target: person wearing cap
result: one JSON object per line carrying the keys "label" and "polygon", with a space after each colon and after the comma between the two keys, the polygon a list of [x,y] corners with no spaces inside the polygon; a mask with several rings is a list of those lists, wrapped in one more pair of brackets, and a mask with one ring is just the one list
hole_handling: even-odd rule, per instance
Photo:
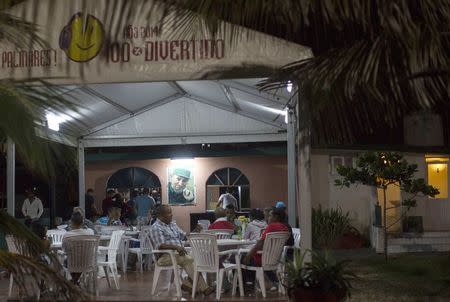
{"label": "person wearing cap", "polygon": [[288,223],[288,217],[287,208],[284,202],[282,201],[277,201],[275,207],[275,208],[280,209],[284,211],[285,211],[285,221],[283,222]]}
{"label": "person wearing cap", "polygon": [[237,200],[231,193],[231,188],[226,188],[226,193],[223,194],[219,196],[217,207],[221,207],[224,209],[226,209],[228,205],[233,205],[235,209],[238,209],[238,204]]}
{"label": "person wearing cap", "polygon": [[22,207],[22,212],[23,214],[26,219],[36,220],[40,218],[43,213],[43,205],[41,200],[37,197],[36,198],[35,192],[34,190],[30,190],[28,191],[27,192],[27,199],[24,200]]}
{"label": "person wearing cap", "polygon": [[186,186],[191,177],[191,173],[189,170],[182,168],[175,168],[172,176],[170,181],[168,185],[169,197],[169,204],[184,204],[193,202],[194,198],[194,193],[190,190],[186,188]]}
{"label": "person wearing cap", "polygon": [[280,201],[276,202],[275,208],[286,209],[286,206],[283,201]]}

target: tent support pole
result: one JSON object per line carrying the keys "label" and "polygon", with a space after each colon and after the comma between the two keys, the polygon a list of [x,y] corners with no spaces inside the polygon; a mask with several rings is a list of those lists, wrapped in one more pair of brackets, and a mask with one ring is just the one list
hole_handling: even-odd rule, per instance
{"label": "tent support pole", "polygon": [[83,209],[85,212],[85,158],[84,147],[84,143],[82,139],[78,139],[78,168],[79,196],[79,207]]}
{"label": "tent support pole", "polygon": [[7,143],[7,213],[14,217],[15,215],[15,144],[8,136]]}

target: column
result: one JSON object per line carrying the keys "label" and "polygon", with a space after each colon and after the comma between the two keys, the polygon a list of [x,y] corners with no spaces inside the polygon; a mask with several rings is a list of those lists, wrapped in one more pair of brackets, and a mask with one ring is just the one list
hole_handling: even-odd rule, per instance
{"label": "column", "polygon": [[297,184],[296,175],[297,174],[296,167],[296,149],[295,116],[295,112],[291,107],[288,110],[287,141],[287,156],[288,178],[288,214],[289,224],[293,227],[297,227],[297,209],[296,188]]}
{"label": "column", "polygon": [[8,214],[14,217],[15,215],[15,144],[9,137],[7,140],[7,210]]}
{"label": "column", "polygon": [[[299,127],[298,144],[299,148],[298,157],[299,181],[299,212],[301,235],[301,247],[302,251],[308,250],[312,250],[312,219],[311,221],[312,205],[311,178],[311,115],[308,100],[299,97],[297,104],[298,104],[298,123]],[[309,262],[311,259],[309,254],[305,257],[305,261]]]}

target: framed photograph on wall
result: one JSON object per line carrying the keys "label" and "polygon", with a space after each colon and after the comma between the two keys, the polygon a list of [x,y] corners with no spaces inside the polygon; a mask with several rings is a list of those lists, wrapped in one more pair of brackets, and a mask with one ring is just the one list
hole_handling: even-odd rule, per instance
{"label": "framed photograph on wall", "polygon": [[191,162],[175,162],[172,166],[168,167],[168,205],[190,205],[196,203],[195,187],[194,170],[193,161]]}

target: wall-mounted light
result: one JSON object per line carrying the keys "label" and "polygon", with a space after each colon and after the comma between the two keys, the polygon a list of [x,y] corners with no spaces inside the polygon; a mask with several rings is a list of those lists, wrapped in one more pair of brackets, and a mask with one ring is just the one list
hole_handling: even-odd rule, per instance
{"label": "wall-mounted light", "polygon": [[48,128],[55,131],[59,131],[59,125],[61,121],[61,119],[53,113],[49,112],[51,113],[47,113],[46,116]]}
{"label": "wall-mounted light", "polygon": [[289,93],[291,93],[293,88],[293,85],[291,81],[288,81],[286,88]]}
{"label": "wall-mounted light", "polygon": [[70,117],[64,114],[56,114],[52,112],[47,112],[46,115],[47,124],[48,128],[55,131],[59,131],[60,127],[60,124],[67,121],[71,119]]}
{"label": "wall-mounted light", "polygon": [[171,164],[175,166],[188,166],[193,164],[194,160],[194,158],[192,157],[181,157],[179,158],[171,158]]}

